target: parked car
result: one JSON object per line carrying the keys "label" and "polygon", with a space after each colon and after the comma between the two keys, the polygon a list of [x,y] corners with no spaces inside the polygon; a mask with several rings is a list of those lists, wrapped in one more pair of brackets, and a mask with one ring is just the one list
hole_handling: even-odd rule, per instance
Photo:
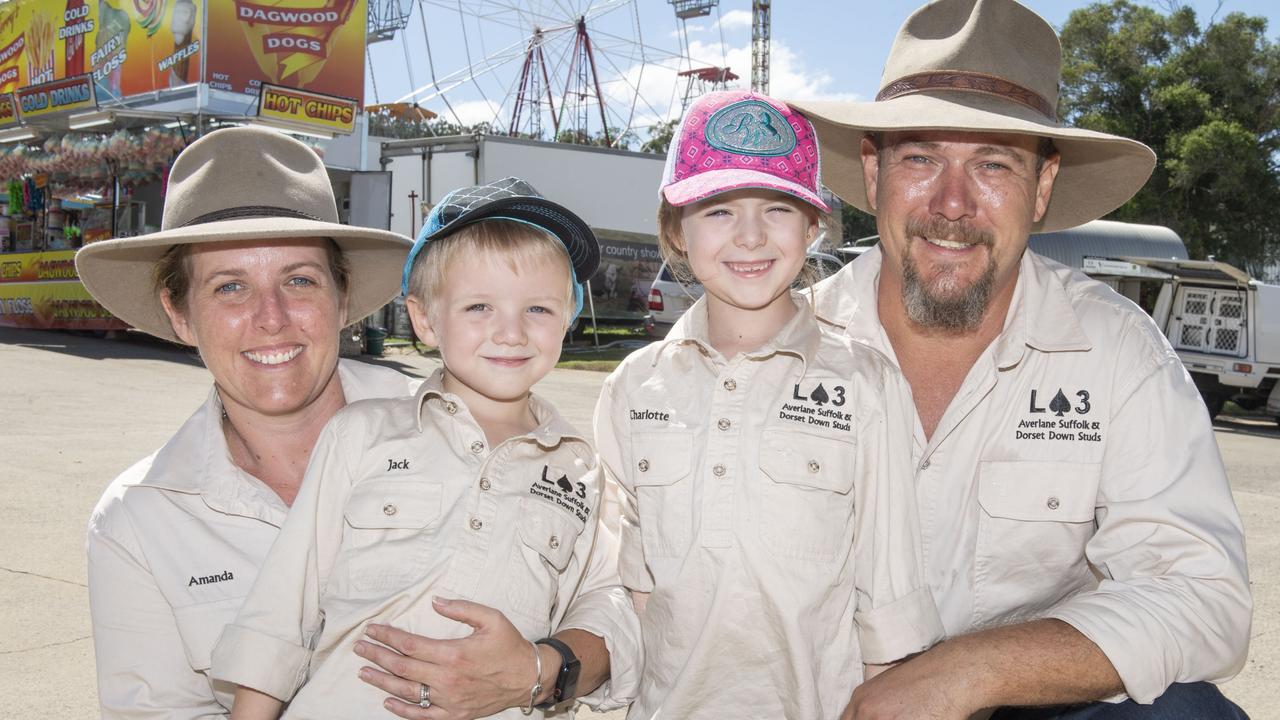
{"label": "parked car", "polygon": [[[682,283],[664,261],[650,287],[648,303],[649,313],[645,318],[644,326],[647,334],[653,337],[663,338],[678,319],[703,293],[703,287],[696,282]],[[838,271],[843,264],[838,257],[812,249],[806,253],[806,263],[815,273],[817,279],[822,279]]]}

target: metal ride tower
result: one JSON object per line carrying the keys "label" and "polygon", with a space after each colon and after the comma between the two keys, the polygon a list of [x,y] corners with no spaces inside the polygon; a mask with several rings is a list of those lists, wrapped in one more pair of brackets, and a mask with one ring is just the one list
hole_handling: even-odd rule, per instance
{"label": "metal ride tower", "polygon": [[[708,92],[725,89],[730,81],[737,80],[738,76],[729,67],[706,66],[702,67],[689,67],[677,73],[678,77],[687,78],[681,105],[681,115],[694,98]],[[710,16],[713,10],[718,11],[719,0],[668,0],[671,5],[680,24],[683,58],[691,58],[686,20]]]}
{"label": "metal ride tower", "polygon": [[771,24],[771,0],[753,0],[752,5],[752,90],[767,95],[769,91],[769,68]]}

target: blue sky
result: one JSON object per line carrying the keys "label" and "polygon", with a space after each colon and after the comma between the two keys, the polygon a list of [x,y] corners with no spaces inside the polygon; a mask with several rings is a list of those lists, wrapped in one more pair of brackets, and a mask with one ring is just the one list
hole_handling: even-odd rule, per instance
{"label": "blue sky", "polygon": [[[510,116],[521,64],[523,40],[536,15],[553,40],[546,46],[553,77],[566,74],[572,31],[563,28],[563,18],[607,8],[589,21],[611,125],[631,124],[641,132],[655,120],[677,112],[684,86],[676,77],[683,38],[687,33],[689,53],[704,64],[727,65],[750,85],[750,0],[722,0],[718,11],[707,18],[687,21],[683,34],[670,4],[664,0],[506,0],[414,0],[409,26],[395,39],[370,46],[365,102],[402,100],[415,89],[431,85],[433,69],[439,87],[453,86],[440,98],[429,88],[422,94],[424,107],[466,122]],[[898,27],[916,6],[916,2],[861,0],[774,0],[772,14],[771,94],[782,98],[871,99],[877,90],[883,63]],[[1280,41],[1280,3],[1270,0],[1213,0],[1178,0],[1194,8],[1203,25],[1216,12],[1219,18],[1236,11],[1269,18],[1268,36]],[[1071,11],[1089,4],[1078,0],[1023,0],[1056,27],[1062,26]],[[1169,2],[1138,0],[1160,9]],[[467,68],[487,68],[472,79]]]}

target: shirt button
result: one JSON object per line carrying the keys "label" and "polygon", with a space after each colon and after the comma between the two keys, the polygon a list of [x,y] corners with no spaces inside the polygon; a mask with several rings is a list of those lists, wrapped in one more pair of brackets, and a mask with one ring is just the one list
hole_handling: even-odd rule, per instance
{"label": "shirt button", "polygon": [[479,531],[483,526],[483,522],[478,518],[472,517],[469,522],[470,528],[474,531]]}
{"label": "shirt button", "polygon": [[554,550],[560,546],[560,539],[555,535],[551,535],[549,541],[549,547]]}
{"label": "shirt button", "polygon": [[1047,500],[1046,506],[1051,510],[1055,510],[1059,508],[1060,504],[1059,498],[1055,496],[1050,496]]}
{"label": "shirt button", "polygon": [[815,460],[810,460],[807,465],[808,471],[811,473],[817,473],[820,469],[820,464]]}
{"label": "shirt button", "polygon": [[457,404],[453,401],[446,401],[444,404],[444,408],[448,414],[452,415],[456,413],[458,408]]}
{"label": "shirt button", "polygon": [[479,482],[479,486],[482,491],[487,491],[491,489],[491,481],[487,478],[481,478]]}
{"label": "shirt button", "polygon": [[484,442],[479,441],[474,441],[470,447],[471,452],[475,454],[479,454],[483,452],[485,448]]}
{"label": "shirt button", "polygon": [[724,389],[728,391],[734,391],[737,386],[736,381],[731,378],[724,380],[723,385]]}
{"label": "shirt button", "polygon": [[646,472],[649,468],[649,462],[645,459],[641,459],[638,463],[638,469],[642,472]]}
{"label": "shirt button", "polygon": [[725,418],[720,418],[717,423],[718,428],[722,431],[727,431],[731,426],[731,421]]}
{"label": "shirt button", "polygon": [[726,469],[724,465],[720,464],[716,464],[712,469],[713,474],[718,477],[725,475]]}
{"label": "shirt button", "polygon": [[390,516],[394,516],[398,512],[398,508],[393,504],[387,502],[382,509],[385,515]]}

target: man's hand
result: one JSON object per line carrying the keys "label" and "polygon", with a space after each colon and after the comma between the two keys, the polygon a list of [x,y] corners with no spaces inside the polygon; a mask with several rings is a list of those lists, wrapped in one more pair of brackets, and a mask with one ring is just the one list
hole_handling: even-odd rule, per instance
{"label": "man's hand", "polygon": [[[466,720],[491,715],[508,708],[529,705],[531,688],[536,682],[534,648],[500,611],[468,601],[434,598],[433,607],[440,615],[470,625],[475,631],[465,639],[437,640],[405,632],[385,625],[371,624],[366,629],[366,635],[375,642],[361,641],[356,643],[354,652],[381,668],[365,667],[360,672],[361,679],[393,696],[384,701],[385,708],[400,717],[416,720]],[[559,656],[554,650],[538,646],[543,655],[544,691],[538,701],[544,700],[551,690],[544,679],[549,675],[553,679],[559,666]],[[431,707],[424,709],[418,705],[423,683],[429,688]]]}

